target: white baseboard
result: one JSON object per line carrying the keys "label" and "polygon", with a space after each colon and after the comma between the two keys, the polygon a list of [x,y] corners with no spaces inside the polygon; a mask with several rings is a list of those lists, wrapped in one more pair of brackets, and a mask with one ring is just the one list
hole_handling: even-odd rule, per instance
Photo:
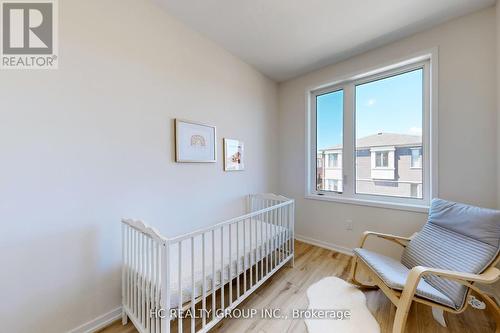
{"label": "white baseboard", "polygon": [[330,250],[334,251],[351,256],[353,255],[353,252],[351,248],[346,247],[327,242],[308,237],[306,236],[295,234],[295,239],[299,241],[320,247]]}
{"label": "white baseboard", "polygon": [[68,333],[92,333],[97,331],[107,326],[113,322],[121,318],[122,310],[121,306],[117,308],[90,321],[80,326],[69,331]]}

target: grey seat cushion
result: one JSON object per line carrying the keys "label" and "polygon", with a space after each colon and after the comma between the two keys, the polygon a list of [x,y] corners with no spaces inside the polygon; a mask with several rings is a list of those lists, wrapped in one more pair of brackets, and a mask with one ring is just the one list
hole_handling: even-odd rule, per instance
{"label": "grey seat cushion", "polygon": [[[403,290],[410,269],[395,259],[361,248],[355,248],[354,252],[363,262],[375,272],[386,285],[395,290]],[[421,279],[416,290],[416,294],[421,297],[434,301],[449,307],[455,307],[453,300],[429,284],[425,280]]]}
{"label": "grey seat cushion", "polygon": [[[428,221],[421,231],[413,238],[404,251],[400,262],[407,268],[422,266],[477,274],[482,272],[495,258],[499,252],[500,234],[500,211],[488,209],[451,202],[439,199],[434,199],[431,204]],[[464,304],[467,290],[465,286],[451,280],[429,275],[424,277],[427,283],[453,300],[454,307],[458,309]]]}

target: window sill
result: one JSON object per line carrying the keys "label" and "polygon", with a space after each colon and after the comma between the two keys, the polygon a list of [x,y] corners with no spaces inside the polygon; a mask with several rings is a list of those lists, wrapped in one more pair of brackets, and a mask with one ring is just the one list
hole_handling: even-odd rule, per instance
{"label": "window sill", "polygon": [[325,195],[312,194],[308,194],[304,197],[307,199],[325,201],[335,202],[349,204],[365,206],[390,209],[408,211],[422,213],[428,213],[429,209],[429,205],[420,205],[389,202],[371,200],[355,198],[344,198],[336,197]]}

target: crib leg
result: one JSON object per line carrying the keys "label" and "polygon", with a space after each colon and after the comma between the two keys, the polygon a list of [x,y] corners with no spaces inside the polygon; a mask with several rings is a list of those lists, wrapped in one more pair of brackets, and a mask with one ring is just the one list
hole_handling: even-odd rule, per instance
{"label": "crib leg", "polygon": [[290,260],[289,260],[287,264],[289,266],[287,267],[294,268],[294,254]]}
{"label": "crib leg", "polygon": [[122,325],[126,325],[128,322],[128,318],[126,314],[125,310],[122,310]]}

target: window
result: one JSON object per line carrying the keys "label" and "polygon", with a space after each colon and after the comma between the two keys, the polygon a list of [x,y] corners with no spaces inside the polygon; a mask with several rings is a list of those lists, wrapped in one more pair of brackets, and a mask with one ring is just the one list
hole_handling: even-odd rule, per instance
{"label": "window", "polygon": [[[430,67],[432,55],[428,55],[364,75],[359,75],[342,81],[332,86],[311,91],[309,114],[309,146],[308,163],[311,176],[308,181],[307,197],[325,200],[344,201],[378,206],[382,205],[404,209],[423,210],[428,206],[433,190],[431,182],[431,173],[435,178],[435,170],[431,168],[431,158],[434,151],[430,145],[430,138],[434,131],[431,127],[431,96],[431,71]],[[316,159],[320,159],[324,168],[316,168]]]}
{"label": "window", "polygon": [[337,168],[339,164],[338,163],[338,153],[330,153],[332,154],[328,154],[328,167],[331,168]]}
{"label": "window", "polygon": [[377,155],[375,156],[376,162],[376,167],[380,168],[381,167],[388,167],[388,152],[377,152],[375,154]]}
{"label": "window", "polygon": [[342,179],[341,153],[343,145],[343,105],[344,93],[342,89],[315,96],[315,104],[317,107],[316,117],[317,121],[315,128],[318,134],[316,138],[316,158],[326,160],[320,163],[326,168],[316,168],[316,189],[320,191],[340,191],[341,187],[339,183]]}
{"label": "window", "polygon": [[422,166],[422,161],[421,148],[412,148],[411,151],[411,168],[421,168]]}

